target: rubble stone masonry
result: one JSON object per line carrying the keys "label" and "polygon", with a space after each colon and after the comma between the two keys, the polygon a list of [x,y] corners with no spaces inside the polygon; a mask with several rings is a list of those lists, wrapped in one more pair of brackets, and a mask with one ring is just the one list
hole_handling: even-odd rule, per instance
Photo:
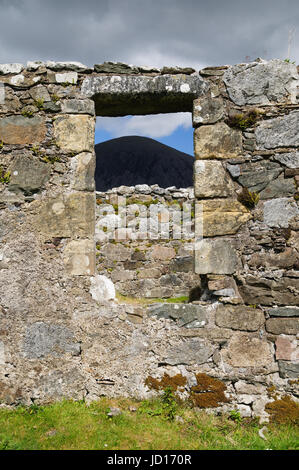
{"label": "rubble stone masonry", "polygon": [[[298,73],[296,65],[286,60],[258,61],[230,66],[211,67],[198,71],[191,68],[167,67],[160,69],[107,62],[90,68],[76,62],[34,62],[0,65],[0,402],[7,405],[45,403],[63,398],[95,400],[102,395],[144,398],[152,396],[147,379],[180,374],[187,379],[183,394],[187,396],[203,373],[225,384],[225,401],[216,405],[222,410],[239,409],[242,415],[267,417],[264,407],[272,399],[269,389],[298,401],[299,351],[298,343],[299,325],[299,209],[299,130]],[[94,173],[95,165],[94,140],[95,117],[177,112],[193,112],[195,162],[194,167],[194,188],[121,187],[104,194],[95,193]],[[132,237],[135,211],[152,206],[160,207],[160,222],[167,222],[163,210],[187,203],[191,208],[191,232],[180,238],[173,237],[173,230],[181,224],[171,224],[169,237]],[[104,205],[116,206],[118,197],[125,197],[133,208],[126,227],[114,228],[119,213],[103,214]],[[186,297],[190,301],[169,303],[164,299]]]}

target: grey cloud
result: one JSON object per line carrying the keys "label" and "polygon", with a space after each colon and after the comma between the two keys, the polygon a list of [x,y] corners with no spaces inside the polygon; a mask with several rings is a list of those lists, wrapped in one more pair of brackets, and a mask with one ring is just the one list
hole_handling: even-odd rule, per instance
{"label": "grey cloud", "polygon": [[[160,66],[165,65],[189,65],[197,68],[209,65],[231,64],[254,59],[259,56],[267,59],[274,58],[287,58],[288,31],[299,22],[299,4],[297,0],[254,0],[248,1],[226,0],[221,2],[217,0],[125,0],[0,0],[0,63],[9,62],[25,62],[29,60],[77,60],[90,65],[108,60],[122,61],[137,64]],[[298,29],[291,48],[291,59],[299,62]]]}

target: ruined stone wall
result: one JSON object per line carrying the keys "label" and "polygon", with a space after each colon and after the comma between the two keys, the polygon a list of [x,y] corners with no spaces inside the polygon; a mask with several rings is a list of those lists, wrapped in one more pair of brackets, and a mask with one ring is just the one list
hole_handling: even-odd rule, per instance
{"label": "ruined stone wall", "polygon": [[138,185],[134,187],[128,187],[122,186],[103,193],[96,192],[96,248],[97,270],[99,274],[104,275],[113,281],[116,291],[122,295],[137,298],[173,298],[184,297],[188,300],[190,291],[200,284],[200,276],[194,272],[194,225],[195,205],[194,192],[193,188],[162,188],[157,185]]}
{"label": "ruined stone wall", "polygon": [[[77,63],[0,64],[0,401],[6,404],[45,402],[68,397],[95,400],[102,395],[148,397],[153,393],[150,387],[162,379],[162,386],[174,375],[180,375],[184,396],[190,396],[197,406],[240,410],[244,416],[263,415],[265,406],[273,400],[273,386],[278,397],[286,394],[298,402],[298,289],[298,99],[297,95],[298,75],[295,64],[275,60],[206,69],[197,72],[192,69],[166,68],[162,70],[108,63],[89,68]],[[193,106],[195,168],[194,172],[195,210],[194,274],[187,273],[200,287],[195,300],[190,303],[140,305],[114,299],[113,287],[106,277],[96,274],[96,251],[107,264],[110,250],[96,250],[95,227],[96,199],[94,184],[94,115],[104,116],[191,111]],[[116,241],[117,250],[123,251],[123,244]],[[133,261],[131,252],[123,263]]]}

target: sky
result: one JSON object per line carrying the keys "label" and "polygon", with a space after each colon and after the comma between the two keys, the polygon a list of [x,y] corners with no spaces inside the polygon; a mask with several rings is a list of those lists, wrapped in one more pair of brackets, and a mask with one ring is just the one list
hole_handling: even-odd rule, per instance
{"label": "sky", "polygon": [[[252,61],[258,57],[268,60],[273,58],[290,59],[299,64],[299,0],[106,0],[0,0],[0,63],[20,62],[25,64],[29,60],[79,61],[89,66],[106,61],[118,61],[136,65],[161,66],[191,66],[198,70],[207,66],[233,64]],[[178,113],[173,115],[139,116],[120,118],[97,118],[96,142],[124,135],[145,135],[192,154],[192,130],[190,113]]]}

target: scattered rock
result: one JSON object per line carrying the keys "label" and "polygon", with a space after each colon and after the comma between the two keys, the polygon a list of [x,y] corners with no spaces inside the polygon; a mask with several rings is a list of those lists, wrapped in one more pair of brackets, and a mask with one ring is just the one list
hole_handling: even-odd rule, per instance
{"label": "scattered rock", "polygon": [[110,407],[110,411],[107,414],[108,417],[112,417],[119,416],[123,414],[121,410],[119,408],[115,407]]}

